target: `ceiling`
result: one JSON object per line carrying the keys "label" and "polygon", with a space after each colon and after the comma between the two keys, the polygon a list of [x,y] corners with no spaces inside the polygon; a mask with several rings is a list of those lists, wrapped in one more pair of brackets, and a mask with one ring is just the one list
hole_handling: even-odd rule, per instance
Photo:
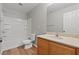
{"label": "ceiling", "polygon": [[24,13],[27,13],[28,12],[33,8],[39,4],[37,3],[22,3],[23,5],[22,6],[17,3],[3,3],[3,8],[9,9],[17,11]]}
{"label": "ceiling", "polygon": [[50,13],[63,8],[70,6],[76,3],[52,3],[54,4],[49,4],[48,9],[48,13]]}
{"label": "ceiling", "polygon": [[[3,8],[9,9],[17,11],[24,13],[27,13],[28,12],[38,5],[40,3],[23,3],[22,2],[23,6],[21,6],[17,3],[3,3]],[[47,10],[48,8],[48,13],[50,13],[60,9],[74,4],[76,3],[48,3],[48,7]]]}

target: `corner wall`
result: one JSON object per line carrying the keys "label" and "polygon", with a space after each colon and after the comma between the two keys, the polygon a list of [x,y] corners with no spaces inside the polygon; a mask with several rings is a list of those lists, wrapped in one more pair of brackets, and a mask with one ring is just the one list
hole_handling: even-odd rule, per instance
{"label": "corner wall", "polygon": [[32,19],[31,23],[33,23],[31,25],[32,29],[31,27],[31,32],[34,34],[39,34],[46,33],[47,29],[47,6],[44,2],[44,4],[38,4],[40,5],[35,7],[37,8],[32,9],[28,14],[28,18],[31,18]]}

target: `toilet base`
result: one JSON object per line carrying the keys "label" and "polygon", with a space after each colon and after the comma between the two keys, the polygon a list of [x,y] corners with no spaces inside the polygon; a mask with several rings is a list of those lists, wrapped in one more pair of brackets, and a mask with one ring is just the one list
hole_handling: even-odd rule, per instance
{"label": "toilet base", "polygon": [[32,48],[32,42],[31,44],[25,45],[24,49],[27,49]]}

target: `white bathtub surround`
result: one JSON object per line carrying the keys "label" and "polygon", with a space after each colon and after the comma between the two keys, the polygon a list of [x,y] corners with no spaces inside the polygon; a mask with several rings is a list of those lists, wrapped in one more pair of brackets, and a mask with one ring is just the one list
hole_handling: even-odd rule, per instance
{"label": "white bathtub surround", "polygon": [[26,27],[27,21],[20,18],[16,18],[12,17],[4,16],[3,21],[1,24],[1,31],[2,29],[1,35],[2,33],[1,37],[3,38],[2,47],[2,51],[4,51],[10,49],[15,48],[22,45],[21,42],[27,38],[27,30],[26,29],[27,25]]}

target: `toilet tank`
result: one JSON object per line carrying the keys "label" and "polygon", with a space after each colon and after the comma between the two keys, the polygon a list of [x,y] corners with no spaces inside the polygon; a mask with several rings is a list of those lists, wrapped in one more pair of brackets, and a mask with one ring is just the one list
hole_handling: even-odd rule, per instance
{"label": "toilet tank", "polygon": [[36,35],[35,34],[31,34],[31,40],[35,40]]}

